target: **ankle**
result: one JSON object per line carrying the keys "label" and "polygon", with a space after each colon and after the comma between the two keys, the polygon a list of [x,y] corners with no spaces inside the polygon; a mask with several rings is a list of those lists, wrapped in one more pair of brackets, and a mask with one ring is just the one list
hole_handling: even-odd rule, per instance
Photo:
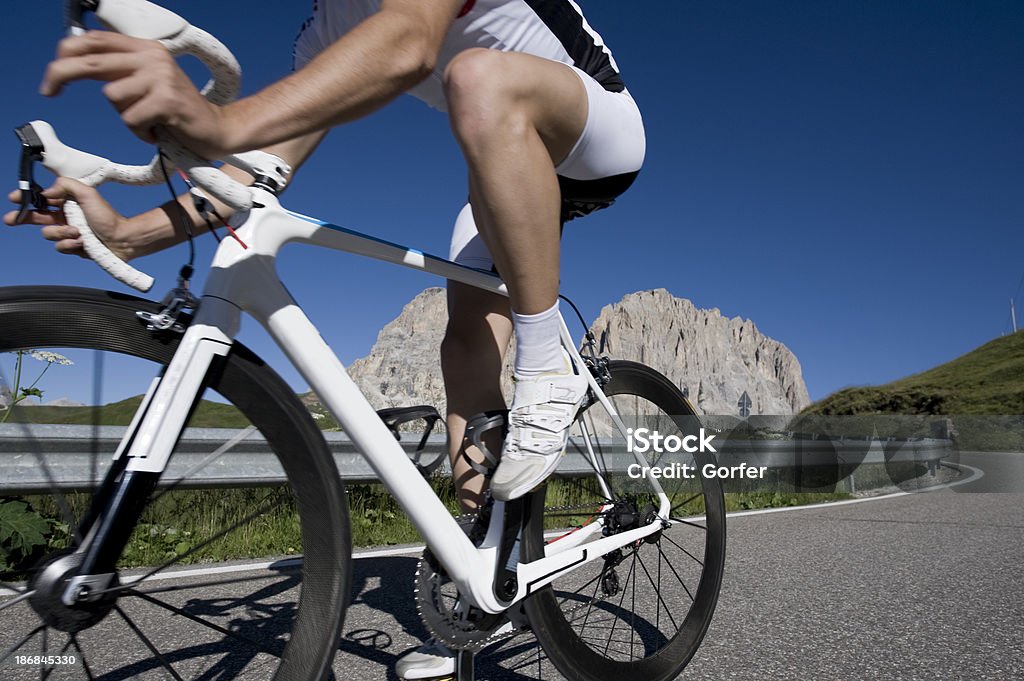
{"label": "ankle", "polygon": [[566,366],[560,340],[560,318],[557,300],[552,307],[538,314],[525,315],[512,311],[516,342],[516,353],[514,371],[517,376],[529,377],[549,373],[565,373]]}

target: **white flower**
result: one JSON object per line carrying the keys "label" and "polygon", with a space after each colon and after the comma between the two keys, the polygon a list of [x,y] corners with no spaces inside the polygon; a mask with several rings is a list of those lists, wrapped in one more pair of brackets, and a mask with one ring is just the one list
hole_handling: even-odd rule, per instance
{"label": "white flower", "polygon": [[64,356],[57,353],[47,351],[35,350],[31,350],[29,353],[31,357],[37,360],[45,362],[49,364],[56,364],[62,366],[68,366],[73,364],[72,360]]}

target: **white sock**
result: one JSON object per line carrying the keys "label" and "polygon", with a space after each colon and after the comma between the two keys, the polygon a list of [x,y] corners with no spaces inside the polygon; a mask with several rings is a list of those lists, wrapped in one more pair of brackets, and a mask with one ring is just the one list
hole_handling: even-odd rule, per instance
{"label": "white sock", "polygon": [[566,373],[566,366],[560,342],[559,305],[557,300],[550,309],[537,314],[523,315],[512,311],[516,342],[516,353],[514,369],[515,374],[521,376],[534,376],[546,373]]}

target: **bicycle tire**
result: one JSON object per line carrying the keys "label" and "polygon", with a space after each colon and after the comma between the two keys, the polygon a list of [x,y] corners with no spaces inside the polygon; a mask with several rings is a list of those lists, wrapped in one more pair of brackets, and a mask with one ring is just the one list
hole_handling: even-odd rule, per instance
{"label": "bicycle tire", "polygon": [[[259,429],[283,468],[293,495],[277,490],[270,501],[295,504],[301,536],[301,568],[288,562],[272,565],[266,572],[279,580],[270,585],[257,580],[258,591],[246,596],[191,600],[179,609],[171,593],[155,592],[179,616],[158,618],[158,631],[166,645],[188,646],[169,650],[150,638],[155,647],[149,659],[123,660],[121,646],[142,649],[141,636],[132,631],[125,613],[141,610],[142,599],[122,604],[140,588],[116,592],[114,607],[90,628],[67,634],[65,650],[82,655],[75,668],[87,678],[136,678],[147,673],[178,675],[205,675],[297,681],[321,679],[330,672],[350,594],[351,547],[346,496],[332,456],[312,417],[283,380],[243,345],[236,343],[226,358],[215,365],[206,385],[219,393]],[[174,333],[155,338],[136,317],[136,311],[158,312],[161,305],[135,297],[90,289],[40,286],[0,288],[0,353],[39,348],[75,348],[115,353],[166,366],[181,337]],[[6,650],[17,636],[11,629],[26,632],[49,623],[28,599],[7,608],[0,602]],[[39,666],[15,667],[5,670],[4,678],[38,678]],[[262,516],[226,529],[258,533]],[[92,661],[79,646],[90,637],[101,639]],[[43,649],[52,630],[55,654],[62,632],[51,626],[42,630]],[[112,640],[105,631],[119,624],[124,636]],[[110,659],[111,668],[101,668],[94,660]],[[199,644],[205,638],[224,636],[222,641]],[[236,640],[241,633],[252,637],[250,644]],[[295,588],[296,574],[302,580],[297,592],[284,590]],[[4,603],[14,599],[10,584],[8,588]],[[188,624],[194,628],[182,634],[177,627]],[[147,594],[146,607],[152,607],[153,592]],[[212,622],[222,630],[206,631]],[[260,646],[260,653],[245,646]]]}
{"label": "bicycle tire", "polygon": [[[698,476],[698,481],[686,481],[687,489],[665,487],[673,502],[685,498],[673,512],[703,517],[703,521],[673,516],[673,525],[651,540],[632,544],[567,574],[525,600],[525,609],[535,635],[554,666],[570,681],[620,681],[627,679],[666,681],[676,678],[697,651],[710,624],[717,603],[725,560],[725,499],[719,481]],[[693,409],[677,387],[655,370],[634,362],[613,361],[609,363],[610,380],[603,390],[627,425],[656,423],[692,433],[699,423]],[[534,491],[523,533],[523,555],[527,562],[543,557],[547,546],[594,521],[594,516],[580,523],[587,501],[574,508],[556,506],[550,481],[545,489]],[[645,498],[632,494],[628,478],[599,465],[615,500],[639,507]],[[606,509],[605,495],[593,483],[592,475],[588,493],[563,488],[558,497],[591,494],[591,503]],[[605,412],[600,402],[590,402],[576,419],[578,424],[585,423],[589,414]],[[641,594],[641,606],[647,605],[648,615],[637,614],[637,583],[654,588],[654,593]],[[712,453],[695,453],[691,462],[699,467],[714,461]],[[665,551],[683,550],[678,565],[672,565]],[[669,601],[687,610],[677,623]],[[561,527],[554,539],[545,538],[545,528]],[[673,591],[662,592],[661,578],[664,573]],[[657,555],[657,566],[645,564],[643,556]],[[632,586],[620,582],[629,565],[626,581],[633,579]],[[632,588],[632,603],[625,603],[625,597]],[[602,514],[607,527],[611,512]]]}

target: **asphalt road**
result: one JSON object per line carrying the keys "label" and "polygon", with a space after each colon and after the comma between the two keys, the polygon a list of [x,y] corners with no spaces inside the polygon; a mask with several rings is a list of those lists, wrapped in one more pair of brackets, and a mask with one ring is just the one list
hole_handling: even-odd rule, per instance
{"label": "asphalt road", "polygon": [[[717,613],[703,645],[680,679],[720,680],[899,680],[1024,680],[1024,494],[970,494],[948,490],[829,507],[733,517],[729,521],[728,561]],[[359,563],[360,593],[348,616],[345,644],[335,666],[339,679],[394,679],[389,668],[397,657],[413,647],[424,631],[406,602],[414,563],[412,558],[391,558]],[[543,658],[532,640],[516,639],[516,645],[481,657],[478,679],[562,678]],[[388,632],[376,639],[368,632]]]}
{"label": "asphalt road", "polygon": [[[980,493],[987,489],[1024,488],[1006,482],[1022,465],[1016,461],[962,455],[961,462],[984,465],[989,474],[954,488],[823,507],[742,514],[729,518],[728,557],[719,607],[704,644],[680,678],[723,680],[817,679],[861,681],[873,679],[951,680],[1024,679],[1024,494]],[[397,658],[415,647],[426,634],[412,606],[411,587],[417,558],[411,554],[368,557],[355,560],[354,593],[334,671],[337,679],[396,679],[391,669]],[[287,580],[270,581],[256,599],[249,596],[260,583],[239,572],[194,578],[185,576],[162,581],[154,586],[181,587],[180,605],[226,625],[241,611],[272,641],[275,616],[290,611],[294,597]],[[128,615],[138,619],[185,679],[195,674],[209,653],[224,650],[222,635],[211,632],[206,639],[163,637],[176,628],[174,615],[134,599],[121,601]],[[561,679],[527,634],[479,657],[478,680]],[[87,634],[102,641],[92,663],[114,662],[118,670],[105,678],[163,678],[157,662],[132,635],[105,633],[119,619],[114,613]],[[7,665],[0,673],[2,679],[40,678],[37,669]],[[204,678],[241,678],[227,662]],[[12,626],[18,615],[19,604],[4,613],[4,622]],[[196,581],[225,583],[197,590],[188,586]],[[268,672],[255,669],[243,678],[265,679]],[[72,669],[59,669],[51,678],[70,678]],[[662,594],[668,600],[686,598],[669,590]]]}

